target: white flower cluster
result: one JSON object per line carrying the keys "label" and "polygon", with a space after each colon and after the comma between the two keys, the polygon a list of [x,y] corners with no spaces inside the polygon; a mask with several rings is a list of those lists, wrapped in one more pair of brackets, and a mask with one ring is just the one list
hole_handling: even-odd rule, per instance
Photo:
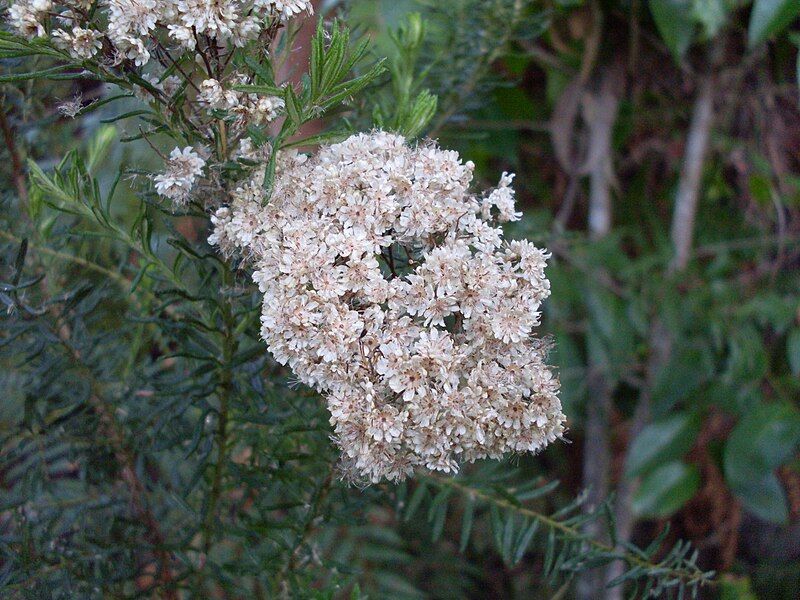
{"label": "white flower cluster", "polygon": [[203,105],[210,109],[224,110],[236,117],[235,125],[241,129],[247,123],[259,125],[271,122],[284,110],[285,104],[283,99],[275,96],[260,96],[225,88],[217,79],[206,79],[201,84],[198,99]]}
{"label": "white flower cluster", "polygon": [[191,191],[198,177],[202,176],[206,162],[190,146],[182,149],[175,147],[168,158],[165,172],[159,174],[154,177],[155,188],[158,193],[172,200],[175,205],[182,205],[187,203]]}
{"label": "white flower cluster", "polygon": [[[14,0],[9,7],[8,21],[18,34],[30,38],[45,38],[77,60],[98,62],[103,68],[117,68],[129,77],[133,92],[142,101],[169,104],[173,98],[180,97],[183,119],[210,141],[217,135],[234,150],[232,158],[260,159],[265,151],[247,138],[252,127],[263,127],[275,120],[286,110],[283,98],[234,90],[237,85],[253,85],[256,76],[246,70],[240,70],[233,53],[251,41],[258,40],[259,52],[266,50],[276,34],[289,19],[313,12],[311,0]],[[164,172],[154,177],[157,191],[177,204],[185,204],[205,163],[196,155],[175,149]],[[63,113],[74,117],[82,109],[79,101],[63,106]],[[214,134],[222,126],[224,131]]]}
{"label": "white flower cluster", "polygon": [[315,156],[280,154],[272,196],[264,207],[262,181],[258,177],[236,189],[230,206],[219,209],[212,219],[214,230],[210,240],[226,253],[241,252],[255,267],[254,278],[263,294],[262,334],[277,361],[289,365],[300,380],[325,394],[345,467],[352,476],[372,481],[402,479],[416,467],[453,473],[460,463],[511,452],[534,452],[563,435],[565,421],[558,396],[558,381],[545,363],[545,345],[533,335],[541,303],[550,293],[544,271],[549,254],[526,241],[505,241],[497,223],[517,219],[510,176],[504,174],[498,188],[481,198],[469,193],[473,164],[461,162],[457,153],[428,145],[411,147],[398,135],[376,132],[356,135],[343,142],[321,148]]}
{"label": "white flower cluster", "polygon": [[117,63],[127,59],[142,67],[151,60],[151,53],[158,45],[156,34],[160,29],[171,43],[183,49],[194,49],[200,39],[213,40],[213,44],[226,43],[241,46],[254,39],[274,20],[285,21],[303,12],[312,13],[311,0],[58,0],[17,0],[10,5],[8,19],[11,25],[19,34],[29,38],[51,36],[58,45],[69,51],[74,58],[83,60],[93,57],[102,47],[104,38],[115,55],[110,60]]}

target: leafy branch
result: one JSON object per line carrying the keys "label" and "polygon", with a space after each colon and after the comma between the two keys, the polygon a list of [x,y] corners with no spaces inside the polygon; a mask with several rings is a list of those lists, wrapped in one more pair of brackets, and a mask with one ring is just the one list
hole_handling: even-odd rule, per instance
{"label": "leafy branch", "polygon": [[[468,547],[478,508],[482,506],[488,509],[495,544],[505,563],[512,566],[520,562],[535,539],[541,539],[544,556],[543,571],[545,576],[554,579],[617,561],[623,562],[628,568],[621,576],[608,583],[608,588],[629,583],[636,586],[636,597],[657,596],[674,592],[681,598],[687,592],[696,597],[701,587],[712,582],[713,572],[702,571],[696,564],[697,554],[688,543],[679,542],[659,559],[668,527],[646,548],[642,549],[616,538],[613,518],[608,502],[593,512],[581,512],[582,496],[551,515],[535,509],[526,503],[545,498],[557,488],[558,481],[542,485],[537,481],[510,487],[502,486],[502,480],[483,469],[473,477],[452,478],[436,475],[419,475],[420,481],[404,508],[404,519],[409,520],[427,501],[433,540],[442,535],[451,498],[455,493],[463,498],[460,546],[462,552]],[[613,544],[608,544],[588,536],[584,528],[587,522],[604,519]]]}

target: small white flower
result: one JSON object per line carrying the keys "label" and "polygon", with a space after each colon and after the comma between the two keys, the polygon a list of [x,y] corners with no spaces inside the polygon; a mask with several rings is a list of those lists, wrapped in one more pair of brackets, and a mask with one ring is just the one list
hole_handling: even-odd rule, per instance
{"label": "small white flower", "polygon": [[154,177],[156,191],[161,195],[170,199],[177,204],[184,204],[188,201],[189,193],[194,185],[197,178],[202,175],[205,162],[194,150],[191,146],[181,149],[176,146],[171,153],[164,172]]}
{"label": "small white flower", "polygon": [[270,3],[274,11],[280,15],[281,20],[286,21],[299,14],[305,12],[310,15],[313,14],[313,6],[311,0],[271,0]]}
{"label": "small white flower", "polygon": [[[17,0],[9,3],[8,20],[12,29],[26,38],[46,37],[52,28],[51,38],[54,43],[67,51],[76,59],[85,60],[94,57],[102,47],[101,40],[105,35],[112,44],[107,59],[117,65],[123,60],[129,60],[141,67],[153,62],[146,40],[155,39],[169,40],[183,50],[194,50],[198,39],[207,36],[219,44],[240,48],[259,37],[265,28],[273,26],[275,19],[285,22],[302,14],[311,15],[314,9],[310,0],[256,0],[252,3],[245,3],[240,0],[100,0],[94,3],[89,0],[72,0],[65,6],[56,4],[51,0]],[[271,98],[264,101],[256,99],[247,104],[258,123],[269,122],[281,108],[277,99]],[[88,14],[93,6],[92,23],[105,23],[101,31],[88,28]],[[163,67],[159,64],[157,68],[163,72]]]}
{"label": "small white flower", "polygon": [[52,10],[53,4],[50,0],[21,0],[10,5],[8,11],[8,20],[10,25],[22,36],[27,38],[42,37],[46,35],[45,23],[48,19],[48,13]]}
{"label": "small white flower", "polygon": [[63,49],[67,50],[73,58],[84,60],[88,59],[95,55],[102,47],[101,37],[103,36],[97,31],[75,27],[70,32],[60,29],[53,31],[54,44]]}

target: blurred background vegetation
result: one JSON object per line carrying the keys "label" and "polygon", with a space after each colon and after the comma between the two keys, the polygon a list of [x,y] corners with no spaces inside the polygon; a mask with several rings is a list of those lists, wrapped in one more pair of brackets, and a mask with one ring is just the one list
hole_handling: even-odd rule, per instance
{"label": "blurred background vegetation", "polygon": [[[89,81],[28,80],[19,84],[3,78],[2,253],[0,293],[9,309],[0,331],[0,424],[3,458],[0,468],[0,579],[14,598],[171,596],[159,584],[180,585],[190,597],[593,598],[644,597],[639,588],[602,585],[623,575],[625,563],[570,562],[569,544],[539,519],[581,499],[580,511],[598,510],[605,521],[567,521],[602,544],[636,544],[657,561],[683,540],[690,542],[700,569],[717,573],[699,595],[711,598],[796,598],[800,582],[800,122],[797,88],[800,3],[793,0],[451,0],[351,0],[318,4],[319,12],[344,15],[349,27],[372,38],[375,56],[389,56],[390,74],[350,111],[315,126],[385,127],[425,89],[439,99],[436,113],[421,133],[475,161],[481,185],[493,185],[504,170],[513,172],[524,219],[508,231],[551,249],[552,297],[546,302],[543,328],[552,338],[569,425],[568,442],[550,447],[541,456],[470,466],[458,480],[422,477],[404,486],[343,487],[336,480],[324,406],[265,355],[254,326],[236,328],[244,338],[234,353],[236,408],[220,427],[220,371],[213,362],[220,308],[208,300],[205,317],[184,311],[174,298],[194,302],[164,279],[143,279],[141,257],[105,239],[95,228],[51,214],[40,200],[47,186],[28,186],[19,157],[31,158],[46,171],[77,147],[106,195],[119,168],[148,170],[143,143],[118,144],[118,138],[137,133],[131,122],[103,123],[113,115],[99,101],[74,120],[57,111],[60,103],[79,94],[85,104],[111,93]],[[158,261],[167,264],[202,245],[202,225],[188,217],[172,221],[149,206]],[[257,313],[258,299],[242,278],[223,292],[248,307],[235,317],[245,324]],[[110,213],[122,223],[136,224],[138,200],[121,185]],[[189,285],[194,291],[213,281],[214,266],[194,261]],[[31,307],[25,319],[11,315],[20,295]],[[194,246],[167,245],[176,231]],[[545,496],[542,485],[557,479],[562,485]],[[175,569],[162,573],[165,552]]]}
{"label": "blurred background vegetation", "polygon": [[[488,184],[500,170],[514,171],[525,217],[514,233],[540,242],[553,251],[553,297],[547,302],[544,324],[556,343],[552,358],[559,367],[573,444],[548,451],[538,460],[541,473],[560,478],[575,492],[588,487],[591,500],[613,494],[618,534],[644,544],[669,523],[669,538],[691,539],[700,550],[702,565],[719,571],[727,593],[771,598],[796,597],[800,574],[800,473],[797,453],[800,434],[800,125],[797,82],[798,2],[634,0],[601,2],[561,1],[538,3],[513,30],[488,3],[464,3],[463,14],[430,2],[431,86],[440,98],[440,114],[433,127],[442,143],[475,160]],[[353,2],[353,11],[377,33],[419,2]],[[576,593],[583,598],[599,598],[597,573],[580,577]],[[454,35],[443,49],[441,31],[485,31],[484,35]],[[487,57],[477,68],[473,56]]]}

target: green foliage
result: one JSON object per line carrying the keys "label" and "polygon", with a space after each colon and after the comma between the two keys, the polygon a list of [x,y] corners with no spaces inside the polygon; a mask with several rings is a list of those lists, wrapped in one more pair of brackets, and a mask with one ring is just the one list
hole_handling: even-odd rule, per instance
{"label": "green foliage", "polygon": [[701,424],[699,416],[685,413],[680,413],[653,423],[647,426],[632,443],[629,449],[626,462],[625,473],[627,477],[635,477],[660,465],[683,457],[695,442]]}
{"label": "green foliage", "polygon": [[667,517],[683,506],[683,504],[694,496],[700,485],[700,474],[696,466],[687,464],[677,459],[658,466],[648,472],[641,482],[634,495],[632,505],[634,511],[641,516],[654,517]]}
{"label": "green foliage", "polygon": [[381,104],[377,105],[373,116],[376,127],[398,132],[411,140],[419,135],[435,115],[437,107],[437,98],[426,89],[416,90],[425,73],[418,74],[419,53],[422,49],[425,33],[425,24],[419,13],[411,13],[391,36],[395,46],[395,56],[390,59],[389,68],[391,75],[391,95]]}
{"label": "green foliage", "polygon": [[[680,62],[695,39],[698,26],[702,27],[704,38],[708,40],[713,39],[721,32],[733,11],[739,8],[740,2],[736,0],[649,0],[649,9],[661,37],[676,61]],[[747,43],[752,48],[763,42],[784,32],[800,13],[800,5],[793,0],[754,0],[748,24]]]}
{"label": "green foliage", "polygon": [[334,141],[345,137],[347,132],[339,130],[288,141],[298,133],[303,125],[314,119],[318,119],[334,107],[339,107],[360,93],[378,78],[385,69],[383,60],[378,60],[361,74],[349,79],[349,75],[367,53],[369,42],[365,39],[351,49],[349,29],[342,23],[334,20],[328,32],[320,20],[311,42],[311,53],[307,77],[303,79],[299,92],[291,85],[286,85],[282,90],[274,87],[272,73],[262,68],[258,71],[264,83],[234,86],[235,90],[266,95],[282,95],[286,106],[286,117],[279,132],[271,143],[272,150],[265,180],[265,189],[270,190],[274,177],[275,161],[279,148],[305,146]]}
{"label": "green foliage", "polygon": [[[110,211],[114,194],[103,195],[87,167],[95,161],[91,149],[87,157],[73,150],[50,176],[32,163],[32,179],[45,205],[35,245],[3,233],[4,251],[18,253],[2,298],[7,308],[2,361],[24,393],[17,425],[5,431],[2,442],[8,460],[3,479],[11,486],[3,505],[15,511],[15,533],[5,539],[5,557],[12,590],[69,589],[89,595],[100,580],[105,592],[126,595],[148,561],[170,563],[171,576],[163,575],[158,586],[175,580],[201,596],[208,583],[203,568],[220,573],[216,583],[240,594],[253,578],[275,577],[303,542],[305,522],[316,517],[318,491],[330,485],[330,456],[325,415],[309,395],[281,394],[281,379],[263,380],[259,374],[272,369],[257,334],[258,296],[251,290],[236,289],[235,275],[208,249],[175,237],[161,245],[156,209],[145,202],[129,224],[120,222]],[[238,543],[246,546],[249,559],[242,561],[226,549]],[[103,128],[89,147],[97,152],[109,137]],[[304,464],[288,477],[277,465]],[[257,495],[250,491],[240,500],[229,497],[233,490],[261,490]],[[230,509],[246,527],[226,525]],[[70,241],[76,232],[97,249],[86,253],[87,242]],[[46,273],[52,289],[37,289]],[[139,260],[119,262],[131,250]],[[260,585],[278,586],[267,578]]]}
{"label": "green foliage", "polygon": [[763,519],[779,523],[786,522],[788,513],[784,491],[773,471],[785,463],[800,446],[800,411],[785,403],[763,404],[747,415],[739,422],[726,443],[724,460],[726,478],[735,492],[746,506]]}
{"label": "green foliage", "polygon": [[800,376],[800,328],[792,329],[787,338],[787,346],[786,351],[788,360],[792,374],[796,376]]}
{"label": "green foliage", "polygon": [[694,37],[694,21],[691,14],[691,0],[649,0],[649,7],[660,34],[676,60],[680,61],[688,49]]}
{"label": "green foliage", "polygon": [[[569,135],[579,151],[592,131],[583,112],[567,134],[555,133],[582,64],[590,53],[592,12],[589,3],[559,3],[543,18],[548,31],[541,39],[519,39],[501,65],[504,80],[478,105],[447,119],[435,132],[477,162],[479,174],[490,180],[498,167],[517,171],[526,215],[513,232],[550,248],[555,256],[548,270],[553,290],[543,321],[554,337],[553,361],[559,366],[563,400],[575,434],[581,441],[589,403],[598,401],[598,389],[590,387],[593,374],[613,391],[608,435],[613,454],[612,490],[617,484],[616,467],[625,459],[623,485],[632,485],[634,508],[643,518],[705,524],[710,528],[697,536],[708,544],[700,563],[720,560],[714,539],[728,535],[749,539],[749,532],[732,519],[715,530],[707,510],[709,497],[727,507],[742,507],[746,519],[797,518],[786,495],[797,475],[797,448],[787,432],[762,439],[754,420],[773,406],[785,407],[773,420],[792,429],[800,388],[797,377],[797,227],[791,223],[779,234],[777,215],[796,216],[797,186],[777,184],[776,165],[763,141],[775,130],[767,112],[762,125],[742,121],[740,109],[747,104],[738,93],[717,89],[711,148],[701,177],[693,257],[685,273],[669,273],[673,203],[695,93],[704,73],[754,74],[786,85],[787,122],[795,123],[795,48],[787,42],[786,25],[767,37],[770,69],[762,59],[763,48],[745,49],[748,28],[755,15],[743,2],[646,2],[638,10],[627,3],[603,3],[600,48],[586,88],[596,94],[604,70],[624,62],[628,87],[616,90],[622,99],[613,133],[612,230],[603,240],[590,241],[584,233],[591,190],[588,181],[573,173],[582,163],[554,166],[553,143],[556,135]],[[764,597],[793,597],[778,591],[792,588],[791,568],[777,569],[774,557],[759,557],[775,575],[753,580]],[[650,420],[636,436],[627,437],[642,398],[650,398]],[[567,450],[560,458],[577,477],[586,456]],[[740,182],[728,172],[730,156],[741,156],[748,175]],[[567,202],[576,180],[575,204],[566,221],[554,219]],[[748,445],[734,452],[742,470],[729,469],[726,459],[741,439]],[[447,94],[432,77],[428,86],[445,107]],[[746,557],[728,566],[733,572],[753,572]],[[450,497],[445,522],[458,521],[459,511]],[[681,66],[667,65],[660,37]],[[649,361],[667,345],[667,357],[651,369]],[[763,439],[777,454],[761,457]],[[783,174],[783,182],[794,181],[794,166]],[[793,157],[790,148],[781,146],[780,156]],[[779,532],[791,535],[793,521]],[[636,530],[647,537],[649,524]],[[476,558],[488,571],[491,562]],[[719,57],[712,47],[726,48]],[[754,528],[770,526],[759,520]]]}
{"label": "green foliage", "polygon": [[[784,88],[770,74],[785,73],[786,31],[797,3],[756,1],[751,12],[734,10],[740,3],[651,0],[636,14],[629,3],[556,2],[551,8],[525,0],[414,2],[415,14],[403,15],[405,4],[348,2],[352,14],[368,15],[374,47],[351,33],[358,21],[320,23],[311,39],[308,69],[291,85],[279,85],[271,58],[256,49],[231,59],[252,77],[233,89],[285,100],[287,117],[277,130],[261,125],[247,132],[257,145],[278,149],[313,146],[377,124],[413,138],[433,133],[476,163],[479,180],[513,168],[525,218],[509,230],[554,251],[548,272],[553,288],[542,322],[552,334],[572,443],[550,449],[541,457],[467,466],[459,476],[421,476],[404,485],[353,489],[340,481],[323,403],[269,357],[259,336],[259,293],[240,264],[226,264],[207,243],[207,207],[200,202],[172,211],[151,192],[151,151],[194,142],[225,156],[224,127],[234,120],[221,112],[209,132],[197,132],[188,123],[187,85],[167,99],[142,104],[131,92],[159,93],[142,75],[76,62],[41,40],[25,41],[0,32],[4,106],[25,159],[27,204],[15,186],[13,166],[3,153],[0,224],[0,433],[0,580],[4,597],[215,597],[381,598],[552,597],[570,595],[575,577],[604,566],[619,565],[622,575],[609,584],[636,598],[700,595],[716,566],[713,544],[732,524],[698,535],[702,555],[676,536],[691,536],[684,523],[697,518],[692,502],[712,471],[724,503],[741,503],[745,516],[784,525],[793,514],[784,474],[795,475],[800,435],[796,177],[789,172],[779,181],[771,160],[770,124],[784,113],[758,113],[752,103],[720,112],[701,189],[693,260],[685,273],[670,273],[669,220],[691,98],[686,93],[703,64],[690,45],[729,36],[730,74],[755,55],[734,56],[737,48],[777,39],[770,69],[744,75],[759,99]],[[593,240],[584,232],[589,185],[556,165],[550,137],[568,85],[586,68],[591,78],[612,61],[629,64],[629,84],[613,134],[613,230],[604,240]],[[611,393],[610,436],[621,483],[635,485],[631,507],[646,524],[635,531],[644,549],[618,537],[617,496],[589,507],[580,478],[587,404],[597,401],[597,376]],[[742,559],[726,568],[749,576],[719,579],[721,597],[777,596],[797,570],[764,556],[757,567]],[[103,99],[83,107],[74,123],[58,119],[52,102],[100,80],[113,86]],[[647,367],[661,340],[652,334],[656,321],[670,334],[669,357],[652,372]],[[652,420],[628,440],[627,430],[643,397],[651,398]],[[220,163],[220,178],[232,185],[250,164],[234,160]],[[602,10],[600,48],[591,59],[591,6]],[[575,177],[575,206],[563,222],[556,219]],[[658,35],[684,70],[668,65]],[[745,125],[724,122],[727,113],[749,115]],[[580,147],[586,132],[571,131]]]}
{"label": "green foliage", "polygon": [[457,492],[463,499],[460,509],[460,546],[463,553],[468,547],[475,528],[476,516],[487,515],[491,541],[505,564],[512,568],[521,561],[532,544],[536,544],[544,555],[542,573],[554,586],[582,571],[617,561],[625,563],[624,574],[610,585],[633,584],[638,594],[657,596],[672,588],[682,593],[697,594],[700,585],[713,575],[699,569],[688,545],[678,543],[666,557],[654,560],[660,544],[656,542],[647,549],[620,554],[613,546],[585,537],[582,532],[588,522],[600,522],[613,540],[616,533],[608,504],[589,512],[584,511],[582,496],[549,515],[537,509],[558,487],[558,481],[547,483],[536,480],[512,481],[513,470],[492,465],[473,471],[469,476],[453,479],[437,476],[424,476],[407,500],[400,495],[406,521],[427,507],[427,517],[433,542],[441,536],[449,510],[455,510],[453,493]]}
{"label": "green foliage", "polygon": [[754,0],[753,7],[748,29],[748,42],[750,46],[754,46],[779,33],[787,27],[800,13],[800,4],[791,0]]}

